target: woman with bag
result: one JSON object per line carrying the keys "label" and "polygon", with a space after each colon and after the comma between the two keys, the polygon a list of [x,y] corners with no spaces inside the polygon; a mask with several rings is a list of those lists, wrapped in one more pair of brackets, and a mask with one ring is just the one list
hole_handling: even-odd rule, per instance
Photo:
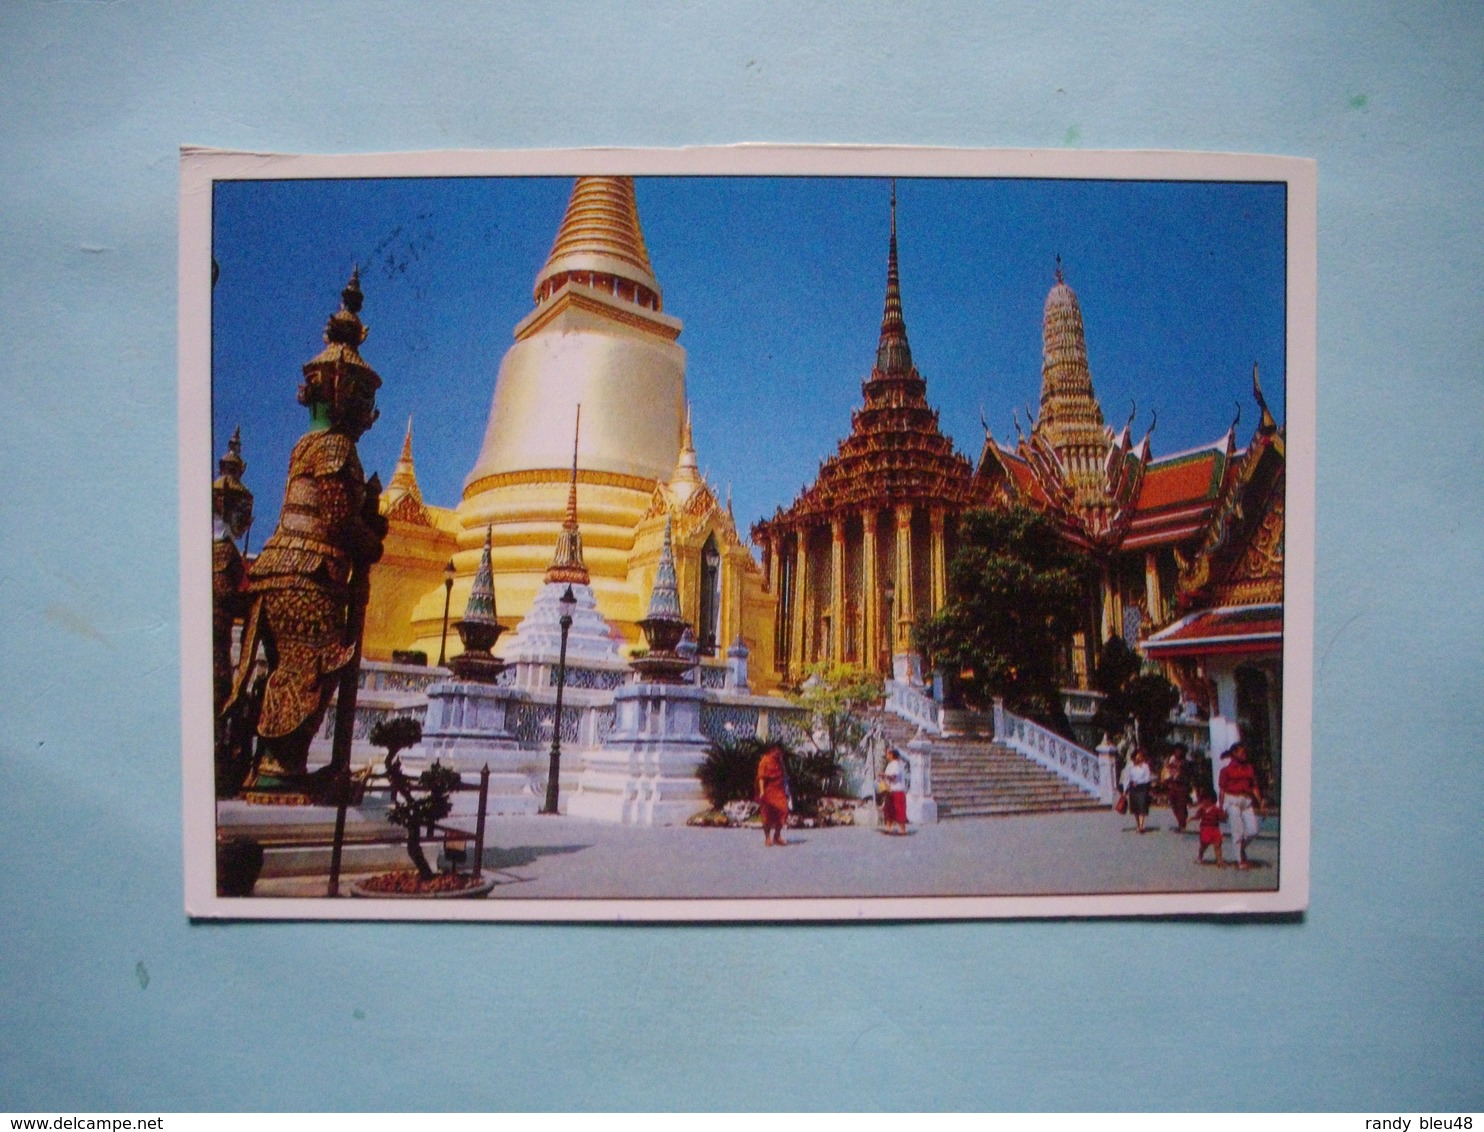
{"label": "woman with bag", "polygon": [[1120,782],[1127,800],[1127,810],[1135,816],[1137,833],[1146,833],[1145,823],[1149,812],[1152,772],[1143,748],[1136,747],[1122,774]]}

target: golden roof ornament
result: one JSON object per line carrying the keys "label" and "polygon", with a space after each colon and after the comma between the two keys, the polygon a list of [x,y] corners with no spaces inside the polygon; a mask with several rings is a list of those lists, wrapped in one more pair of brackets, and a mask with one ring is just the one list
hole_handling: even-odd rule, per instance
{"label": "golden roof ornament", "polygon": [[393,475],[384,495],[384,504],[402,498],[409,498],[418,503],[423,502],[416,476],[412,452],[413,417],[409,416],[402,449]]}
{"label": "golden roof ornament", "polygon": [[566,516],[559,534],[553,559],[544,576],[544,583],[561,582],[586,585],[590,583],[590,575],[583,558],[581,538],[578,526],[576,497],[581,404],[578,404],[574,431],[573,457]]}
{"label": "golden roof ornament", "polygon": [[892,180],[890,206],[891,214],[887,287],[875,368],[882,375],[907,375],[912,373],[912,358],[907,336],[901,298],[898,262],[896,219],[896,201],[895,180]]}

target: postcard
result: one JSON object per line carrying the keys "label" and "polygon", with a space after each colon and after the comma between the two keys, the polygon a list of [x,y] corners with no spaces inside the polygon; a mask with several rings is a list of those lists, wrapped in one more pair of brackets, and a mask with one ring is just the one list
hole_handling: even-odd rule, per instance
{"label": "postcard", "polygon": [[1213,154],[742,145],[731,147],[298,156],[183,149],[180,274],[180,460],[185,894],[189,916],[229,918],[746,921],[1291,913],[1308,906],[1314,547],[1316,170],[1307,159]]}

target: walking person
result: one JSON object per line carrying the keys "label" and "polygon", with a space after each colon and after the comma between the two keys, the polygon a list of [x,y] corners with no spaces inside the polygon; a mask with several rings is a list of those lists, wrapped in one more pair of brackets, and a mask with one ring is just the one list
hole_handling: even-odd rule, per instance
{"label": "walking person", "polygon": [[1182,744],[1176,744],[1163,764],[1161,778],[1166,790],[1168,803],[1176,822],[1176,832],[1185,832],[1189,816],[1188,807],[1190,795],[1190,764],[1187,754],[1187,748]]}
{"label": "walking person", "polygon": [[765,838],[765,846],[782,846],[788,844],[783,834],[791,804],[786,769],[781,748],[775,745],[766,748],[760,758],[756,774],[756,792]]}
{"label": "walking person", "polygon": [[892,834],[904,835],[907,831],[906,797],[907,787],[907,765],[896,748],[889,748],[887,761],[882,773],[887,789],[884,811],[885,831]]}
{"label": "walking person", "polygon": [[1262,797],[1255,770],[1248,759],[1245,743],[1239,741],[1227,751],[1227,762],[1218,775],[1219,802],[1226,814],[1235,853],[1237,868],[1246,870],[1252,867],[1247,855],[1247,844],[1257,836],[1262,806]]}
{"label": "walking person", "polygon": [[1224,811],[1217,803],[1215,794],[1208,785],[1202,785],[1199,792],[1199,799],[1195,813],[1199,828],[1199,846],[1196,860],[1198,864],[1206,864],[1205,855],[1208,848],[1214,849],[1214,863],[1219,868],[1223,868],[1222,844],[1223,838],[1221,824],[1225,817]]}
{"label": "walking person", "polygon": [[1146,821],[1149,810],[1152,778],[1152,770],[1142,747],[1136,747],[1122,773],[1120,784],[1126,795],[1129,811],[1135,818],[1137,833],[1142,834],[1146,832]]}

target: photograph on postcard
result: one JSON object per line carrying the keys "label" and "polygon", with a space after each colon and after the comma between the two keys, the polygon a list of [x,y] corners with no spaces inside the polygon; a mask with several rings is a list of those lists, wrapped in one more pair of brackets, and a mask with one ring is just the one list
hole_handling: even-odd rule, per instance
{"label": "photograph on postcard", "polygon": [[241,917],[758,919],[1294,910],[1306,902],[1313,449],[1312,165],[1280,159],[1074,154],[1038,164],[1030,154],[758,149],[482,155],[280,158],[186,151],[182,195],[182,540],[187,889],[191,914]]}

